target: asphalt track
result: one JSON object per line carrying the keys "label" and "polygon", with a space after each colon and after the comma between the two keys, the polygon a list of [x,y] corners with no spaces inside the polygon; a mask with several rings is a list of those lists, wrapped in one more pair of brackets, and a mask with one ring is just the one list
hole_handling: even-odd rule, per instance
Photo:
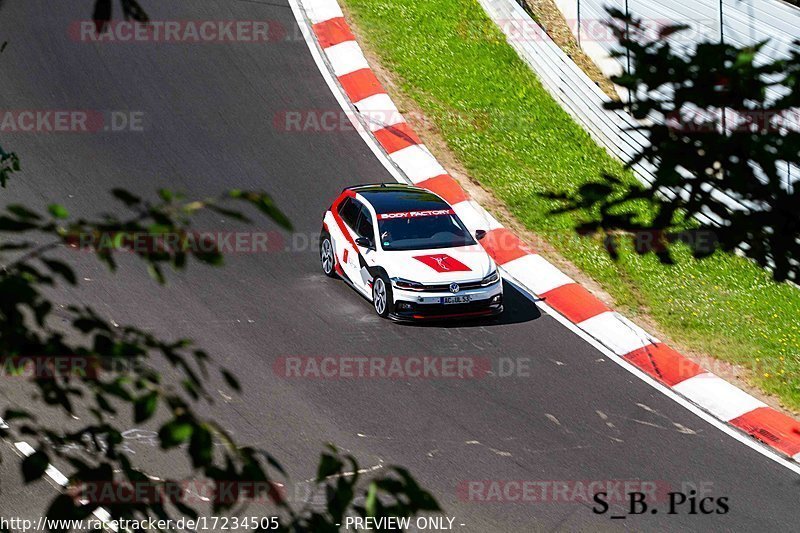
{"label": "asphalt track", "polygon": [[[239,398],[221,394],[212,410],[242,442],[265,448],[282,460],[294,482],[312,478],[323,442],[333,442],[358,457],[365,468],[401,463],[435,494],[460,531],[696,530],[701,531],[796,530],[800,519],[798,476],[716,429],[609,360],[508,286],[508,309],[501,323],[440,327],[399,326],[377,318],[366,301],[342,283],[326,279],[319,270],[316,249],[302,246],[302,236],[293,251],[230,255],[224,270],[192,265],[186,275],[171,276],[168,288],[158,288],[134,262],[124,258],[120,274],[111,277],[91,258],[67,251],[81,268],[82,287],[55,293],[57,302],[86,302],[114,321],[149,328],[164,335],[191,337],[236,372],[246,392]],[[322,212],[345,185],[392,180],[355,132],[288,133],[274,127],[273,117],[286,110],[339,109],[300,38],[270,44],[90,44],[71,41],[66,28],[74,19],[90,17],[92,1],[59,2],[29,0],[4,3],[0,15],[0,39],[10,43],[0,58],[2,109],[85,109],[142,111],[145,118],[143,132],[80,134],[3,134],[3,147],[19,152],[25,168],[3,193],[3,201],[42,206],[57,198],[76,215],[107,211],[108,190],[119,185],[148,196],[163,186],[182,189],[190,196],[210,195],[231,187],[269,190],[303,237],[318,233]],[[578,503],[482,503],[460,499],[456,488],[466,480],[636,480],[707,487],[713,496],[729,498],[730,512],[724,515],[648,515],[617,520],[593,514],[589,506]],[[296,355],[455,356],[530,358],[530,376],[468,380],[334,380],[282,379],[272,369],[277,358]],[[233,1],[143,2],[152,19],[273,20],[298,36],[292,11],[282,2]],[[4,463],[0,507],[5,516],[38,515],[42,499],[53,493],[47,483],[24,489]],[[132,439],[133,457],[156,473],[177,473],[176,461],[161,455],[144,439]],[[0,389],[4,403],[27,401],[17,386]],[[218,218],[205,219],[206,227],[221,230],[240,228]],[[4,461],[13,459],[4,447]]]}

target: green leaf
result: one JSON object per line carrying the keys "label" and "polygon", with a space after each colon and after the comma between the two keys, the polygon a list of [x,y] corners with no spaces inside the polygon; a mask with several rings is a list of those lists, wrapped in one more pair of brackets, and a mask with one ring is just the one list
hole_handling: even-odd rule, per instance
{"label": "green leaf", "polygon": [[253,205],[283,228],[288,230],[292,229],[291,221],[278,209],[273,200],[268,194],[262,192],[244,191],[237,189],[228,190],[228,196],[233,199],[240,199],[248,202]]}
{"label": "green leaf", "polygon": [[284,229],[291,230],[292,226],[291,222],[282,211],[279,210],[270,196],[266,194],[261,194],[257,200],[252,203],[263,213],[269,217]]}
{"label": "green leaf", "polygon": [[369,486],[365,502],[365,509],[367,516],[377,516],[377,505],[378,501],[377,496],[377,486],[373,481]]}
{"label": "green leaf", "polygon": [[162,269],[157,265],[151,263],[147,265],[147,269],[150,276],[160,284],[165,284],[166,282]]}
{"label": "green leaf", "polygon": [[339,472],[344,467],[343,463],[339,458],[327,453],[323,453],[321,456],[317,476],[317,482],[322,482],[327,478]]}
{"label": "green leaf", "polygon": [[211,464],[212,460],[213,444],[213,440],[211,432],[203,425],[196,425],[193,430],[189,446],[189,453],[191,457],[193,465],[197,468],[206,466]]}
{"label": "green leaf", "polygon": [[29,483],[42,477],[49,465],[49,458],[43,451],[37,451],[31,455],[24,458],[21,465],[23,477],[26,483]]}
{"label": "green leaf", "polygon": [[155,391],[138,398],[134,403],[134,421],[137,423],[150,419],[155,412],[158,401],[158,395]]}
{"label": "green leaf", "polygon": [[48,209],[49,213],[54,217],[58,219],[65,219],[69,217],[69,214],[65,207],[59,204],[49,204]]}
{"label": "green leaf", "polygon": [[162,449],[167,449],[175,447],[187,441],[192,435],[194,427],[189,421],[182,419],[175,419],[161,427],[159,434]]}

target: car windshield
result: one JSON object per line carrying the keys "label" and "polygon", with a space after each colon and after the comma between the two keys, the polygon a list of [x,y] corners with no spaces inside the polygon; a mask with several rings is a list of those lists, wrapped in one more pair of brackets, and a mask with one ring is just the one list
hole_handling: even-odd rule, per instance
{"label": "car windshield", "polygon": [[384,250],[392,251],[430,249],[456,247],[474,245],[475,241],[469,232],[451,209],[442,210],[383,214],[378,215],[379,239]]}

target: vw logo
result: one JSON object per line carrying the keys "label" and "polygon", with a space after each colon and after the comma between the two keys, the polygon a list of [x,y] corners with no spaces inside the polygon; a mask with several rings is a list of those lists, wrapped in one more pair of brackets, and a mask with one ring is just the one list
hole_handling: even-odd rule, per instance
{"label": "vw logo", "polygon": [[450,284],[449,289],[451,293],[458,293],[460,290],[460,288],[458,284],[454,282]]}

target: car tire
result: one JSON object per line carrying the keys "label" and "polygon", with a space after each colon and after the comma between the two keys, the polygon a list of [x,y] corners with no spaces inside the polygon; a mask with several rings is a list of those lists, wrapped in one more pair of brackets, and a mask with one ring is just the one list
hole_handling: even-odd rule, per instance
{"label": "car tire", "polygon": [[384,273],[374,278],[372,286],[372,292],[373,306],[377,314],[382,318],[386,318],[394,311],[394,305],[391,284],[388,278]]}
{"label": "car tire", "polygon": [[336,259],[330,234],[326,232],[322,232],[320,236],[320,263],[324,274],[329,277],[334,278],[336,277],[336,272],[335,268],[336,264]]}

